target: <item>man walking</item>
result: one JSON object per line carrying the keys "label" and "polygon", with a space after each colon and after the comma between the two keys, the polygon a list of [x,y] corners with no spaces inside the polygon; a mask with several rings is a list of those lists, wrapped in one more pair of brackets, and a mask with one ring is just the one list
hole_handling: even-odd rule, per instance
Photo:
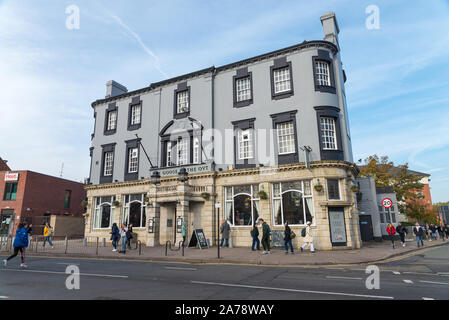
{"label": "man walking", "polygon": [[392,243],[393,249],[395,249],[394,236],[396,233],[396,231],[393,225],[391,223],[387,226],[386,230],[389,236]]}
{"label": "man walking", "polygon": [[54,246],[51,240],[51,230],[52,228],[48,222],[47,221],[44,228],[43,237],[44,235],[43,247],[45,247],[45,243],[48,242],[52,248],[53,250]]}
{"label": "man walking", "polygon": [[259,237],[259,231],[257,225],[257,223],[254,223],[253,226],[253,228],[250,233],[251,236],[253,241],[252,242],[252,251],[253,251],[257,250],[255,248],[256,246],[258,251],[259,249],[260,251],[260,241],[258,237]]}
{"label": "man walking", "polygon": [[437,239],[437,229],[432,223],[429,228],[431,233],[431,239],[428,241],[432,241],[432,239],[438,240]]}
{"label": "man walking", "polygon": [[307,226],[305,229],[304,243],[302,247],[301,248],[301,252],[303,252],[305,248],[309,245],[310,245],[310,251],[311,253],[315,253],[313,242],[313,236],[311,227],[311,222],[309,221],[307,221]]}
{"label": "man walking", "polygon": [[271,230],[270,229],[267,223],[261,218],[259,220],[260,225],[261,223],[262,225],[262,242],[263,248],[264,250],[262,254],[269,254],[271,253],[270,250],[269,238]]}
{"label": "man walking", "polygon": [[181,226],[181,233],[183,238],[183,242],[182,243],[183,247],[185,247],[185,243],[187,234],[187,224],[183,219]]}
{"label": "man walking", "polygon": [[405,237],[407,233],[407,230],[405,226],[404,226],[399,222],[397,227],[396,230],[400,237],[401,243],[402,241],[402,246],[405,247]]}
{"label": "man walking", "polygon": [[287,220],[284,225],[285,226],[284,233],[284,240],[285,254],[288,254],[288,247],[290,247],[291,254],[295,254],[294,253],[292,242],[292,233],[291,229],[288,225],[288,224]]}
{"label": "man walking", "polygon": [[419,247],[421,242],[421,246],[425,245],[424,244],[422,238],[423,240],[424,231],[422,227],[420,226],[418,222],[417,222],[414,228],[413,227],[413,232],[416,237],[417,242],[417,246]]}
{"label": "man walking", "polygon": [[220,246],[223,247],[223,242],[225,242],[225,247],[229,247],[229,241],[230,227],[227,221],[223,220],[220,229],[220,231],[222,235]]}

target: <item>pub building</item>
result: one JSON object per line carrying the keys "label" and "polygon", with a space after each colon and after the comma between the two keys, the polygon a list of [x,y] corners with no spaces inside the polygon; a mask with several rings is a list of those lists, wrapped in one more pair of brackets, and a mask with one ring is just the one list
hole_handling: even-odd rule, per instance
{"label": "pub building", "polygon": [[147,246],[165,245],[166,241],[178,242],[182,239],[180,226],[183,220],[187,223],[189,239],[194,229],[202,229],[211,246],[216,244],[217,224],[226,219],[231,225],[231,237],[234,247],[249,247],[251,242],[250,229],[260,216],[271,226],[274,244],[281,234],[286,220],[298,236],[294,240],[295,247],[302,243],[300,231],[308,221],[312,222],[315,246],[319,250],[331,250],[336,247],[357,248],[361,246],[356,200],[353,188],[358,170],[353,162],[344,84],[346,77],[342,67],[338,37],[339,29],[335,15],[331,11],[321,17],[325,40],[305,41],[289,47],[218,67],[212,67],[158,82],[131,92],[115,81],[108,81],[106,98],[92,102],[95,124],[92,136],[90,175],[87,187],[88,205],[85,236],[109,239],[112,224],[132,224],[139,240]]}

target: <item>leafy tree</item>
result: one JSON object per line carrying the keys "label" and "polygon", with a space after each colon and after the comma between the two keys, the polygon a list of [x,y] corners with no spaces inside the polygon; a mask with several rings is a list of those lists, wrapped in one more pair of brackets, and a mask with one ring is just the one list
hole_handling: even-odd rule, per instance
{"label": "leafy tree", "polygon": [[[366,158],[364,161],[364,165],[360,169],[359,177],[373,176],[376,186],[383,187],[392,186],[398,201],[398,207],[400,212],[404,212],[410,218],[414,219],[422,216],[422,211],[426,212],[425,207],[419,204],[418,199],[424,198],[419,192],[423,187],[423,183],[420,183],[421,177],[408,172],[408,164],[400,165],[396,165],[386,156],[382,156],[380,157],[375,154]],[[361,165],[362,161],[360,158],[359,162]]]}

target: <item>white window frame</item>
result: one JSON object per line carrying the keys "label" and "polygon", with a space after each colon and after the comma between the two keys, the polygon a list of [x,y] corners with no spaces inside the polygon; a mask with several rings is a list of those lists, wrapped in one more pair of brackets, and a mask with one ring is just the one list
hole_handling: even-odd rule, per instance
{"label": "white window frame", "polygon": [[172,152],[172,143],[171,141],[167,141],[166,146],[166,166],[169,167],[173,165]]}
{"label": "white window frame", "polygon": [[291,75],[290,66],[285,67],[276,69],[273,70],[273,75],[274,93],[277,94],[281,93],[290,92],[291,90]]}
{"label": "white window frame", "polygon": [[[130,148],[128,151],[128,173],[134,173],[138,172],[139,156],[139,150],[136,146],[135,148]],[[134,155],[135,153],[135,157]]]}
{"label": "white window frame", "polygon": [[141,123],[141,109],[142,105],[141,104],[131,105],[131,125],[136,125]]}
{"label": "white window frame", "polygon": [[251,92],[251,80],[250,75],[246,77],[236,79],[236,101],[239,102],[250,100],[251,100],[252,97]]}
{"label": "white window frame", "polygon": [[[108,112],[108,123],[107,130],[116,130],[117,126],[117,110],[113,110]],[[113,116],[114,114],[114,118]]]}
{"label": "white window frame", "polygon": [[[289,122],[284,122],[276,124],[276,128],[278,141],[278,151],[279,155],[291,154],[296,153],[295,137],[295,133],[294,122],[292,121],[287,121]],[[285,133],[287,130],[290,131],[290,128],[285,128],[285,125],[291,126],[291,133]],[[285,137],[287,138],[285,139],[281,139]]]}
{"label": "white window frame", "polygon": [[[94,214],[92,221],[92,230],[106,230],[111,228],[113,223],[114,211],[115,207],[113,204],[116,198],[115,196],[104,196],[102,197],[95,197],[94,200],[95,201]],[[101,209],[103,205],[109,205],[110,207],[110,211],[109,226],[104,228],[100,227],[96,227],[96,223],[98,215],[99,214],[101,214]],[[104,198],[105,197],[111,197],[111,202],[102,202],[102,198]],[[100,199],[99,203],[97,205],[97,199]],[[101,218],[100,220],[100,226],[101,224]]]}
{"label": "white window frame", "polygon": [[183,90],[185,91],[177,92],[176,97],[177,95],[177,114],[181,114],[184,113],[189,112],[190,108],[189,103],[189,90]]}
{"label": "white window frame", "polygon": [[110,151],[104,153],[104,167],[103,176],[112,176],[113,172],[114,160],[114,152]]}
{"label": "white window frame", "polygon": [[177,165],[179,166],[188,164],[189,162],[188,156],[189,156],[188,144],[188,140],[185,138],[178,140],[177,145]]}
{"label": "white window frame", "polygon": [[[238,130],[238,156],[240,160],[251,159],[253,158],[253,134],[252,129],[248,129],[244,130]],[[244,139],[245,136],[248,137]]]}
{"label": "white window frame", "polygon": [[330,87],[331,85],[330,72],[330,66],[329,62],[321,60],[316,60],[315,63],[316,74],[317,80],[317,84],[321,86],[326,86]]}
{"label": "white window frame", "polygon": [[[241,195],[245,195],[251,197],[251,218],[253,225],[254,223],[254,201],[259,201],[259,205],[258,206],[260,211],[260,205],[261,203],[256,191],[255,190],[255,185],[253,184],[249,186],[251,186],[251,194],[245,193],[241,193],[235,194],[234,192],[234,188],[239,186],[224,186],[224,193],[225,207],[223,210],[224,219],[228,221],[233,227],[252,227],[252,225],[236,225],[234,220],[235,218],[235,213],[234,198]],[[228,203],[229,204],[230,204],[232,208],[231,214],[231,218],[229,221],[226,216],[227,212],[225,211]],[[227,189],[231,187],[231,200],[228,200]],[[257,217],[261,217],[261,212],[259,212]],[[259,190],[258,187],[257,190]]]}
{"label": "white window frame", "polygon": [[[134,200],[126,202],[126,196],[129,196],[129,200],[132,196],[137,194],[125,194],[127,195],[123,195],[124,202],[122,214],[122,222],[129,226],[130,208],[132,203],[140,203],[141,207],[140,212],[140,217],[141,225],[139,226],[132,225],[134,229],[145,229],[147,224],[146,223],[146,218],[147,220],[146,216],[144,222],[143,215],[144,210],[146,214],[146,205],[144,199],[147,196],[144,194],[139,195],[141,196],[140,200]],[[142,223],[144,223],[143,227]]]}
{"label": "white window frame", "polygon": [[[320,117],[320,123],[321,141],[323,150],[337,150],[338,148],[338,143],[336,135],[336,119],[332,117]],[[323,121],[324,123],[324,129],[323,126]],[[329,127],[330,129],[326,128]]]}

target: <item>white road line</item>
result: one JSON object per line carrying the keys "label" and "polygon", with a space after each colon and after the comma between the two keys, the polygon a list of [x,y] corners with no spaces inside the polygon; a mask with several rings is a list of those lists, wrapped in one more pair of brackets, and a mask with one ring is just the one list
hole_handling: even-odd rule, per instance
{"label": "white road line", "polygon": [[436,300],[432,298],[422,297],[423,300]]}
{"label": "white road line", "polygon": [[326,278],[333,279],[342,279],[357,280],[362,280],[362,278],[354,277],[347,277],[331,276],[326,276]]}
{"label": "white road line", "polygon": [[79,264],[73,263],[58,263],[56,264],[63,265],[74,265],[79,266]]}
{"label": "white road line", "polygon": [[403,280],[404,282],[409,284],[413,284],[413,281],[409,280]]}
{"label": "white road line", "polygon": [[394,299],[394,297],[386,296],[375,296],[371,295],[353,294],[333,292],[316,291],[304,290],[292,289],[280,288],[266,287],[246,285],[231,284],[219,283],[208,282],[194,281],[190,282],[196,284],[221,286],[234,287],[246,288],[266,290],[283,291],[291,292],[310,293],[314,294],[335,295],[345,296],[360,297],[368,298],[387,299]]}
{"label": "white road line", "polygon": [[[33,270],[25,270],[5,269],[0,269],[2,271],[24,272],[39,273],[57,274],[61,274],[68,275],[64,272],[49,271]],[[81,273],[80,273],[80,276],[92,276],[101,277],[120,278],[128,278],[128,276],[116,275],[95,274]]]}
{"label": "white road line", "polygon": [[393,274],[398,275],[402,274],[401,273],[397,271],[393,271]]}
{"label": "white road line", "polygon": [[7,296],[0,296],[0,299],[9,299],[9,297]]}
{"label": "white road line", "polygon": [[425,283],[436,284],[445,285],[449,285],[449,283],[441,282],[426,281],[420,280],[420,282]]}
{"label": "white road line", "polygon": [[418,272],[402,272],[405,274],[410,274],[425,275],[437,275],[432,273]]}
{"label": "white road line", "polygon": [[197,271],[197,269],[195,268],[190,268],[174,267],[164,267],[165,269],[172,270],[182,270],[193,271]]}
{"label": "white road line", "polygon": [[447,272],[438,272],[437,275],[448,276],[449,276],[449,273]]}
{"label": "white road line", "polygon": [[333,268],[329,267],[324,269],[333,270],[346,270],[343,268]]}

